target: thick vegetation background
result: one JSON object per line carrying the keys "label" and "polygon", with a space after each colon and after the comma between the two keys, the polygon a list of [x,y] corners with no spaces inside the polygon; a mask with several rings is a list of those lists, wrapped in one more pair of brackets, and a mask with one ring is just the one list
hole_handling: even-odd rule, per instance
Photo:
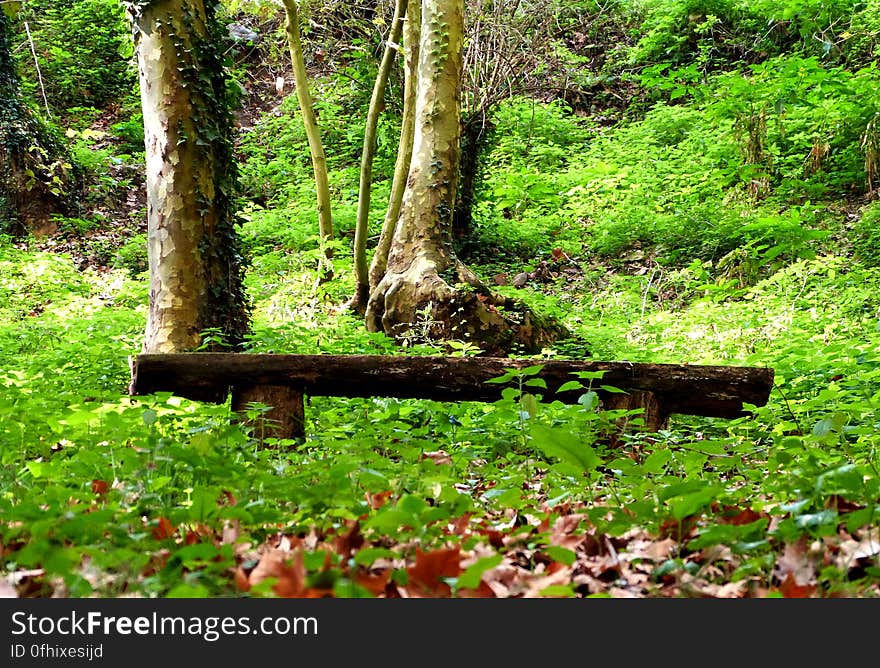
{"label": "thick vegetation background", "polygon": [[[573,378],[585,391],[578,407],[535,399],[525,372],[519,389],[493,405],[383,399],[311,399],[304,443],[273,443],[259,427],[265,406],[253,405],[248,424],[232,419],[229,406],[204,405],[165,394],[128,397],[128,356],[140,352],[147,306],[142,127],[129,30],[116,0],[27,0],[16,20],[14,44],[24,93],[67,141],[87,180],[77,217],[56,217],[57,233],[13,238],[9,220],[0,223],[0,433],[0,590],[19,597],[411,596],[566,597],[875,597],[880,595],[880,382],[880,91],[880,4],[875,0],[624,0],[519,2],[521,12],[547,11],[554,20],[524,36],[553,46],[533,74],[548,85],[509,86],[488,109],[478,162],[472,227],[458,242],[461,256],[496,288],[562,320],[577,335],[538,356],[681,363],[771,366],[777,375],[769,403],[734,421],[673,415],[668,430],[645,434],[637,412],[605,411],[591,390],[602,378]],[[341,308],[354,286],[351,257],[364,119],[391,9],[316,2],[304,23],[307,55],[330,171],[335,232],[334,279],[322,282],[311,163],[292,84],[280,6],[268,1],[225,0],[230,85],[238,94],[239,204],[255,326],[245,351],[475,355],[471,341],[426,341],[427,322],[415,322],[401,348]],[[373,244],[384,214],[399,132],[401,76],[392,79],[379,127],[370,224]],[[474,2],[467,20],[504,25],[503,3]]]}

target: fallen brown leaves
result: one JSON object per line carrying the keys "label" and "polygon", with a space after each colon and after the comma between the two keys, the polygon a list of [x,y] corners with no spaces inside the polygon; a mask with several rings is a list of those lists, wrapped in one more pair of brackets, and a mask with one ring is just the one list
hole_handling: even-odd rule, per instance
{"label": "fallen brown leaves", "polygon": [[[514,515],[495,522],[469,514],[447,521],[430,545],[412,539],[399,541],[365,532],[357,520],[333,530],[296,536],[279,535],[255,549],[241,550],[233,579],[239,590],[248,591],[268,581],[276,597],[339,596],[328,581],[348,581],[373,597],[404,598],[528,598],[562,596],[608,596],[618,598],[737,598],[779,596],[790,598],[823,596],[817,579],[821,568],[831,565],[843,569],[864,567],[880,553],[878,538],[846,534],[810,544],[805,539],[780,546],[770,582],[757,576],[734,576],[746,557],[724,544],[689,550],[688,542],[699,533],[702,518],[690,517],[681,522],[663,523],[655,535],[639,528],[618,536],[600,532],[590,521],[583,508],[563,504],[538,515]],[[767,517],[748,508],[715,508],[714,522],[744,526]],[[391,495],[380,494],[366,497],[372,508],[382,507]],[[358,559],[359,552],[379,548],[383,556],[373,559]]]}
{"label": "fallen brown leaves", "polygon": [[[163,547],[153,551],[140,576],[148,577],[163,570],[177,547],[208,543],[233,554],[234,564],[228,571],[230,587],[249,595],[300,598],[367,596],[385,598],[520,598],[601,596],[619,598],[811,598],[845,596],[838,583],[859,578],[876,566],[880,550],[880,535],[871,526],[850,533],[841,525],[836,535],[766,545],[761,554],[750,554],[737,545],[696,543],[704,526],[730,525],[747,527],[760,520],[779,521],[745,507],[713,507],[705,514],[660,523],[653,532],[639,527],[617,535],[600,530],[591,519],[596,512],[582,505],[564,504],[526,513],[508,509],[493,516],[468,513],[395,536],[379,534],[368,528],[368,514],[394,503],[391,491],[365,494],[368,512],[359,518],[336,523],[330,528],[313,528],[294,533],[279,530],[257,544],[237,520],[228,520],[220,527],[198,523],[176,524],[164,516],[144,520],[144,529]],[[36,597],[64,595],[64,582],[48,582],[41,569],[22,569],[8,574],[0,587],[0,596]],[[772,555],[772,568],[750,569],[748,560],[758,558],[764,562]],[[218,506],[235,506],[238,500],[225,491],[217,499]],[[860,585],[867,596],[880,597],[880,586]],[[93,481],[92,492],[99,496],[108,492],[102,481]],[[839,572],[837,589],[828,586],[828,571]],[[18,545],[0,544],[0,555],[18,549]],[[91,581],[95,578],[85,564],[81,573]]]}
{"label": "fallen brown leaves", "polygon": [[[245,591],[272,577],[276,596],[306,597],[335,595],[332,587],[317,587],[314,582],[328,582],[327,573],[355,584],[372,596],[391,598],[532,598],[558,596],[608,596],[618,598],[748,598],[772,596],[795,598],[835,595],[822,592],[818,579],[821,568],[860,569],[870,565],[880,552],[878,536],[842,533],[813,543],[803,540],[781,545],[769,582],[766,577],[737,575],[746,558],[729,545],[714,545],[693,549],[688,546],[708,518],[693,516],[678,522],[664,522],[655,534],[639,528],[620,535],[604,534],[590,521],[584,507],[566,504],[533,515],[511,512],[493,519],[468,514],[445,521],[431,541],[398,540],[364,531],[359,521],[351,521],[336,529],[299,536],[278,536],[240,559],[258,564],[249,571],[238,566],[234,575],[236,586]],[[741,527],[769,517],[745,507],[714,507],[711,521]],[[308,552],[326,554],[319,568],[305,569],[303,557]],[[367,495],[369,506],[376,509],[391,501],[391,494]],[[394,556],[359,560],[359,552],[376,548]]]}

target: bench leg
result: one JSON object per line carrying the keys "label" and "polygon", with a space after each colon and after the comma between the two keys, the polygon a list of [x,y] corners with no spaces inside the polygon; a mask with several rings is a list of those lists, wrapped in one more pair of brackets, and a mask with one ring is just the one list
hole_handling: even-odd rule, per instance
{"label": "bench leg", "polygon": [[[256,386],[235,386],[232,391],[232,410],[242,415],[242,421],[253,427],[255,436],[262,442],[264,438],[293,439],[301,439],[305,438],[304,421],[304,402],[302,392],[287,386],[258,385]],[[271,408],[251,422],[243,416],[250,402],[265,404]]]}
{"label": "bench leg", "polygon": [[[650,432],[656,432],[668,426],[668,416],[657,396],[652,391],[632,391],[626,394],[619,393],[611,394],[604,402],[606,410],[614,410],[619,409],[632,410],[640,408],[645,409],[641,415],[645,425],[644,430]],[[625,430],[629,421],[634,418],[625,417],[620,420],[621,429]]]}

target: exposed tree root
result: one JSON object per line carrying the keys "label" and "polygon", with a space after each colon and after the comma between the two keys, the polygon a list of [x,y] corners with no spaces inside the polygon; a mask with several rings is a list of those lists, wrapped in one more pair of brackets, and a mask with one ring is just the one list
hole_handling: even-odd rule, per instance
{"label": "exposed tree root", "polygon": [[466,265],[456,259],[448,272],[448,279],[438,272],[434,263],[421,256],[403,272],[386,274],[369,299],[366,312],[366,325],[369,331],[382,331],[399,342],[439,342],[452,340],[471,343],[487,355],[503,355],[516,351],[529,354],[537,353],[557,340],[571,335],[565,326],[551,319],[540,316],[521,301],[507,298],[488,289]]}

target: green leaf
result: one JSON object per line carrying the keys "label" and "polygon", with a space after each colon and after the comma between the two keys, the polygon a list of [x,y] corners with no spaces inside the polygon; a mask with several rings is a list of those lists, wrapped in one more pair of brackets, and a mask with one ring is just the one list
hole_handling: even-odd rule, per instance
{"label": "green leaf", "polygon": [[167,593],[167,598],[209,598],[209,591],[207,587],[203,585],[194,585],[186,583],[180,583]]}
{"label": "green leaf", "polygon": [[151,409],[145,409],[142,414],[142,418],[144,423],[149,426],[156,422],[158,416],[155,410]]}
{"label": "green leaf", "polygon": [[584,385],[578,381],[567,381],[557,389],[557,393],[575,390],[583,389]]}
{"label": "green leaf", "polygon": [[790,513],[794,514],[798,513],[801,509],[809,505],[811,501],[808,499],[804,499],[788,503],[779,505],[779,510],[786,513]]}
{"label": "green leaf", "polygon": [[417,524],[412,514],[391,508],[387,508],[380,511],[365,523],[365,528],[374,529],[381,533],[393,534],[401,530],[405,527],[414,528]]}
{"label": "green leaf", "polygon": [[418,516],[427,506],[426,501],[421,497],[411,494],[407,494],[400,498],[397,504],[398,509],[410,515]]}
{"label": "green leaf", "polygon": [[47,462],[30,461],[25,465],[33,478],[37,478],[46,477],[51,471],[51,464]]}
{"label": "green leaf", "polygon": [[529,380],[524,383],[525,386],[534,387],[538,387],[546,389],[547,385],[545,380],[541,378],[534,378]]}
{"label": "green leaf", "polygon": [[677,520],[681,520],[696,513],[716,498],[719,489],[713,486],[698,492],[679,497],[672,498],[669,503],[673,517]]}
{"label": "green leaf", "polygon": [[457,587],[465,589],[476,589],[479,585],[483,574],[502,563],[503,559],[503,555],[497,554],[492,556],[478,559],[475,563],[468,567],[457,579]]}
{"label": "green leaf", "polygon": [[700,441],[681,443],[680,446],[681,448],[711,455],[721,455],[726,453],[727,449],[727,444],[725,441],[715,440],[703,440],[705,441]]}
{"label": "green leaf", "polygon": [[220,551],[216,546],[209,543],[194,543],[196,544],[186,546],[173,553],[173,557],[180,561],[186,568],[196,567],[217,557]]}
{"label": "green leaf", "polygon": [[550,585],[540,591],[540,595],[547,597],[563,597],[572,598],[576,596],[576,593],[571,585]]}
{"label": "green leaf", "polygon": [[521,392],[515,388],[511,387],[504,387],[501,393],[502,400],[513,401],[517,400]]}
{"label": "green leaf", "polygon": [[860,494],[864,488],[862,469],[854,464],[846,464],[837,468],[822,474],[817,478],[815,488],[817,493],[821,493],[830,487],[829,493],[835,493],[856,496]]}
{"label": "green leaf", "polygon": [[533,425],[532,430],[533,441],[538,448],[548,456],[577,466],[581,471],[586,472],[594,470],[601,462],[592,447],[583,443],[579,437],[567,430],[553,428],[543,425]]}
{"label": "green leaf", "polygon": [[500,384],[507,383],[513,380],[516,376],[516,371],[507,371],[502,375],[485,381],[485,383],[492,384]]}
{"label": "green leaf", "polygon": [[307,571],[317,571],[322,569],[327,559],[328,552],[324,550],[318,550],[314,551],[306,551],[303,555],[303,562]]}
{"label": "green leaf", "polygon": [[581,395],[578,399],[578,404],[579,404],[590,410],[594,408],[598,405],[599,401],[598,394],[593,391],[589,391]]}
{"label": "green leaf", "polygon": [[521,398],[523,408],[530,418],[534,418],[538,412],[538,402],[534,394],[526,393]]}
{"label": "green leaf", "polygon": [[355,553],[354,558],[355,563],[361,566],[369,567],[378,559],[382,558],[391,559],[397,558],[398,554],[392,550],[385,548],[379,548],[372,547],[362,549]]}
{"label": "green leaf", "polygon": [[812,434],[817,437],[822,438],[828,435],[833,430],[834,424],[834,420],[831,418],[826,418],[821,420],[815,424],[812,430]]}
{"label": "green leaf", "polygon": [[543,550],[555,561],[561,563],[567,566],[571,566],[577,560],[577,556],[575,552],[561,546],[553,545],[549,545]]}
{"label": "green leaf", "polygon": [[190,446],[198,452],[198,453],[203,455],[208,453],[211,449],[215,441],[215,437],[207,432],[200,432],[193,435],[190,440]]}
{"label": "green leaf", "polygon": [[679,482],[673,483],[662,488],[657,494],[659,501],[665,501],[677,496],[681,496],[702,490],[706,484],[703,480],[686,480]]}
{"label": "green leaf", "polygon": [[871,522],[876,520],[877,517],[880,516],[880,508],[874,508],[869,507],[853,511],[845,515],[846,527],[848,531],[853,532],[865,527]]}
{"label": "green leaf", "polygon": [[809,513],[794,517],[795,525],[800,528],[805,528],[816,527],[824,525],[832,525],[837,523],[837,512],[832,509],[828,509],[815,513]]}
{"label": "green leaf", "polygon": [[202,522],[206,520],[217,513],[217,508],[218,490],[209,488],[196,488],[192,494],[192,503],[189,509],[189,518],[195,521]]}
{"label": "green leaf", "polygon": [[573,372],[579,378],[589,380],[597,379],[601,379],[605,375],[606,371],[604,369],[599,371],[585,371]]}
{"label": "green leaf", "polygon": [[172,476],[155,476],[150,482],[150,486],[152,491],[157,491],[167,486],[172,480]]}
{"label": "green leaf", "polygon": [[522,507],[522,491],[518,488],[495,488],[487,491],[481,497],[487,500],[494,500],[499,507],[516,509]]}
{"label": "green leaf", "polygon": [[11,19],[15,18],[20,10],[22,2],[19,0],[8,0],[2,3],[2,7],[7,16]]}
{"label": "green leaf", "polygon": [[672,458],[671,450],[665,449],[654,452],[646,458],[641,467],[645,473],[656,474],[662,472]]}

